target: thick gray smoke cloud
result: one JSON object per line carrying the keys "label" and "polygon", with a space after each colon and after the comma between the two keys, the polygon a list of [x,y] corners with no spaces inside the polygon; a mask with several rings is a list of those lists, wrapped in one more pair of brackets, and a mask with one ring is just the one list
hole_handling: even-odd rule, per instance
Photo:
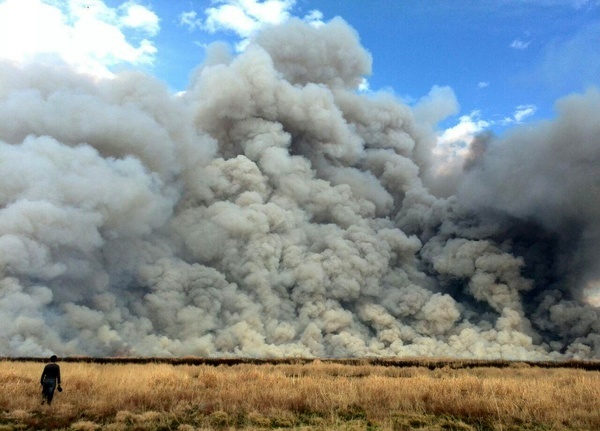
{"label": "thick gray smoke cloud", "polygon": [[244,52],[232,58],[217,47],[196,72],[185,95],[173,96],[154,78],[129,72],[99,83],[64,69],[0,64],[0,355],[88,355],[331,356],[424,355],[526,359],[600,356],[598,309],[586,304],[581,288],[600,275],[595,259],[600,232],[599,123],[600,94],[595,90],[560,101],[557,121],[477,144],[465,170],[451,174],[457,190],[448,197],[436,197],[431,191],[444,180],[433,176],[428,153],[435,143],[434,122],[455,107],[455,101],[435,103],[435,94],[415,111],[388,96],[365,96],[355,91],[364,76],[370,73],[371,59],[347,24],[339,18],[317,29],[295,20],[260,33]]}

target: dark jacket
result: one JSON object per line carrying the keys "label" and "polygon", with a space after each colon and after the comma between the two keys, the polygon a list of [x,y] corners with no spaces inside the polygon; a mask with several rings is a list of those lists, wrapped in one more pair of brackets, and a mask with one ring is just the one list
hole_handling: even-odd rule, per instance
{"label": "dark jacket", "polygon": [[56,379],[56,383],[60,386],[60,368],[58,364],[54,363],[50,363],[45,366],[41,378],[41,384],[43,384],[45,379]]}

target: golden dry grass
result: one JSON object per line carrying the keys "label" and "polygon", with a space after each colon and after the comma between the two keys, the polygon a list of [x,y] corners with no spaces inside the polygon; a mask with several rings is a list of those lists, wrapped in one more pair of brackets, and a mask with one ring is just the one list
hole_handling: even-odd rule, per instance
{"label": "golden dry grass", "polygon": [[39,375],[43,366],[39,363],[0,361],[0,376],[4,388],[0,393],[0,431],[23,429],[120,430],[175,430],[184,431],[228,429],[376,430],[420,430],[425,431],[458,430],[600,430],[600,372],[576,369],[525,367],[454,369],[448,366],[432,370],[415,366],[404,368],[367,365],[347,365],[316,361],[303,364],[246,364],[231,366],[199,366],[159,364],[109,364],[61,363],[64,392],[56,394],[52,407],[40,405]]}

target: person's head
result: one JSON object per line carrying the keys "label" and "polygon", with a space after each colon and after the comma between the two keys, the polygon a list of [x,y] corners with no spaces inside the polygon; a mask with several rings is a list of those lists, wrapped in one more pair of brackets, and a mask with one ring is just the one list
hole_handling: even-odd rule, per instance
{"label": "person's head", "polygon": [[56,355],[52,355],[50,358],[51,363],[52,362],[56,362],[57,361],[57,357]]}

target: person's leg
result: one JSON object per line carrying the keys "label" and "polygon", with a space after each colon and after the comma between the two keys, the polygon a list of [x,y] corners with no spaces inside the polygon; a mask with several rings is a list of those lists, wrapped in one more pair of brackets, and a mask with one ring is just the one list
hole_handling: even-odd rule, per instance
{"label": "person's leg", "polygon": [[56,384],[56,380],[54,379],[49,379],[45,381],[44,380],[43,389],[43,395],[46,402],[50,405],[52,401],[55,388]]}
{"label": "person's leg", "polygon": [[49,389],[48,398],[48,404],[50,405],[53,399],[53,397],[56,387],[56,380],[54,379],[52,379],[52,381],[51,385]]}

